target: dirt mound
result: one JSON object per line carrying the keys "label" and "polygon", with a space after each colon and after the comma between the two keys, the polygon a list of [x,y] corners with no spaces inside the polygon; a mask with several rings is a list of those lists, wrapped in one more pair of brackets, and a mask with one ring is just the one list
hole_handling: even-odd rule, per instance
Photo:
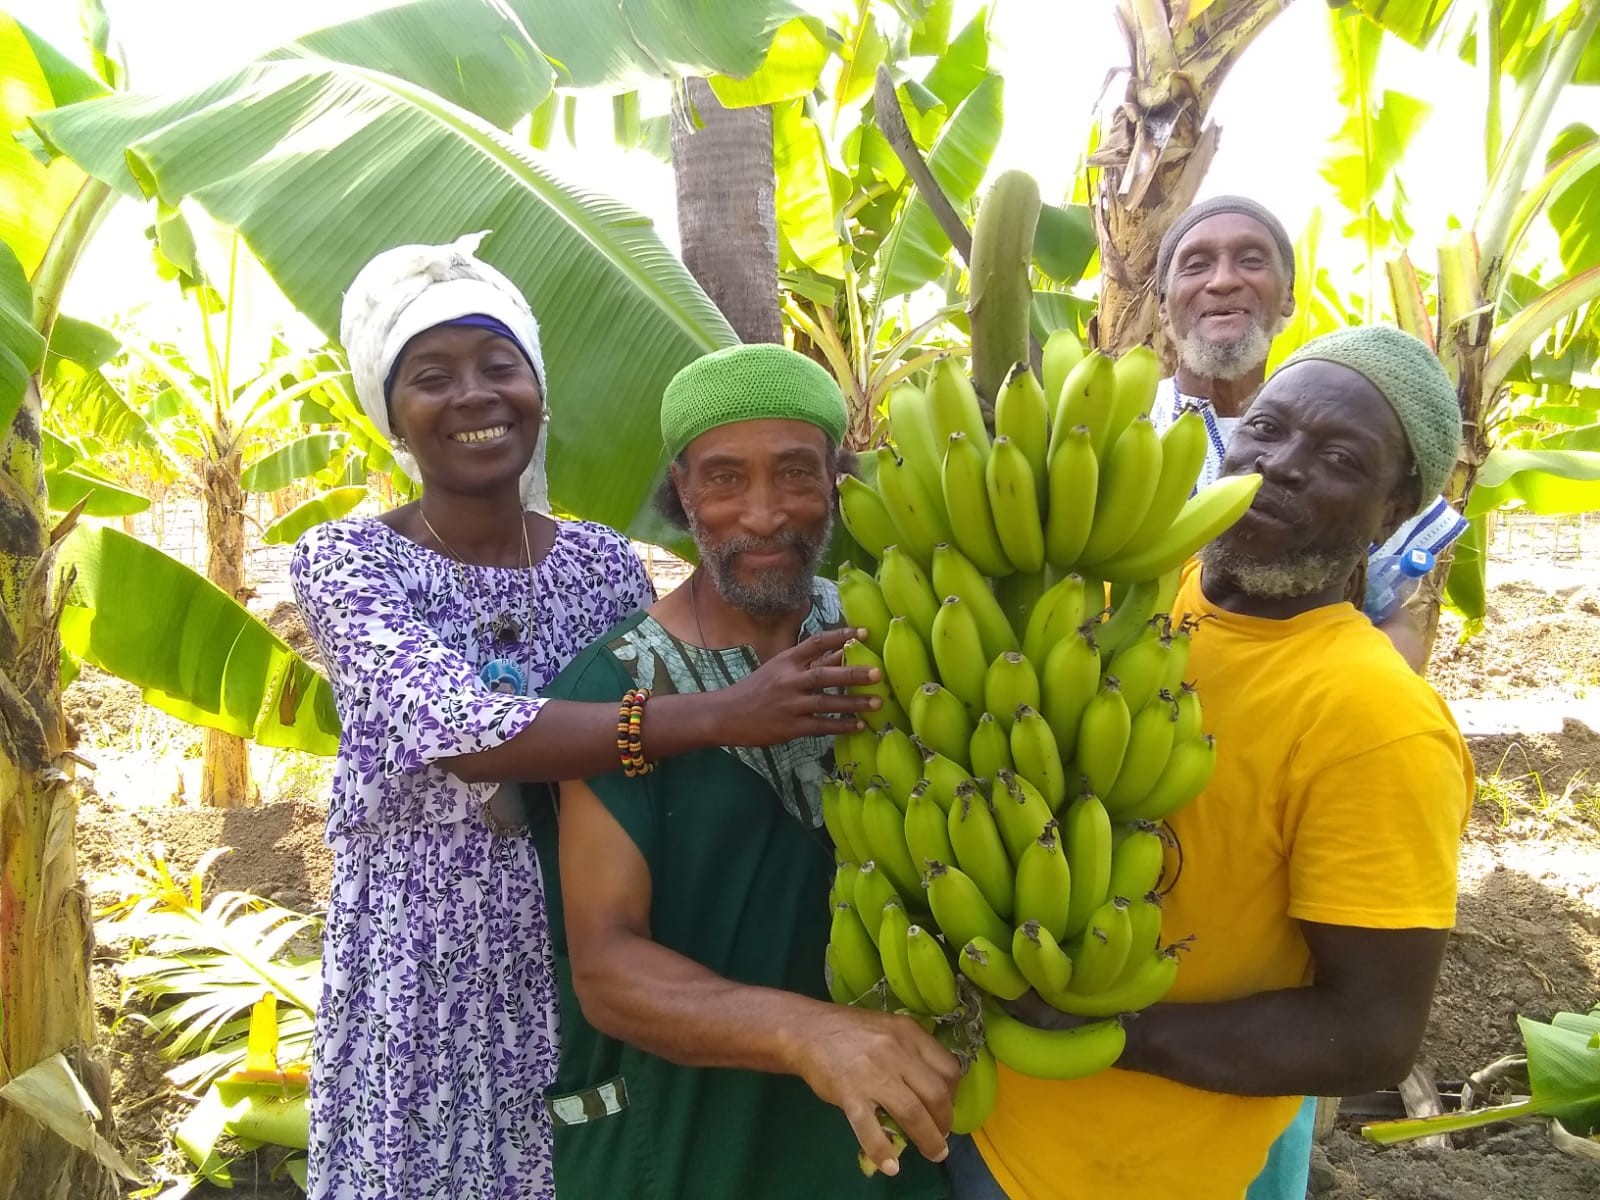
{"label": "dirt mound", "polygon": [[1527,691],[1582,692],[1600,686],[1600,653],[1595,636],[1600,629],[1600,603],[1595,586],[1577,583],[1553,592],[1528,581],[1508,581],[1491,591],[1483,633],[1463,642],[1459,641],[1460,623],[1444,617],[1439,639],[1430,667],[1430,679],[1446,698],[1505,696]]}
{"label": "dirt mound", "polygon": [[1543,1123],[1512,1128],[1501,1127],[1476,1133],[1473,1148],[1444,1150],[1413,1146],[1380,1149],[1367,1143],[1354,1130],[1338,1129],[1314,1149],[1308,1196],[1316,1200],[1592,1200],[1600,1191],[1600,1166],[1557,1151],[1550,1143]]}

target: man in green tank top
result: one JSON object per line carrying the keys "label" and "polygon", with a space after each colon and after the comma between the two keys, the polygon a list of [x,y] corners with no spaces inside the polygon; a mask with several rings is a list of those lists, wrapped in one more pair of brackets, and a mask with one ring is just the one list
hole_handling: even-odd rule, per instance
{"label": "man in green tank top", "polygon": [[[556,1184],[563,1196],[677,1200],[946,1196],[942,1161],[959,1067],[954,1057],[910,1018],[831,1004],[822,976],[834,855],[820,818],[820,784],[834,734],[855,727],[854,719],[818,717],[812,735],[766,749],[734,747],[677,755],[638,775],[623,771],[562,785],[557,819],[539,832],[562,988],[562,1065],[550,1105],[556,1117]],[[814,573],[830,533],[845,407],[834,381],[819,365],[779,346],[743,346],[702,358],[675,377],[662,402],[662,437],[674,461],[662,494],[662,510],[693,533],[701,564],[679,590],[624,622],[579,656],[545,692],[548,697],[615,702],[631,688],[650,688],[642,719],[643,757],[650,758],[649,704],[678,693],[714,693],[743,713],[770,703],[752,672],[813,633],[841,622],[836,589]],[[916,1149],[897,1161],[877,1121],[880,1108],[897,1120]],[[885,1172],[867,1180],[857,1165],[858,1144]]]}

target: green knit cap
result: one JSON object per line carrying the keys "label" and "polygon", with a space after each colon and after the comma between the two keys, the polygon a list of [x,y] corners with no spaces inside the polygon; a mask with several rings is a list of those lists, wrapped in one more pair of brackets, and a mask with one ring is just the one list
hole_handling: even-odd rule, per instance
{"label": "green knit cap", "polygon": [[1435,355],[1417,337],[1384,325],[1342,329],[1309,341],[1286,360],[1279,371],[1302,361],[1319,360],[1339,364],[1359,373],[1379,391],[1395,411],[1406,434],[1421,482],[1422,504],[1425,508],[1439,493],[1455,463],[1462,435],[1462,423],[1456,391]]}
{"label": "green knit cap", "polygon": [[835,445],[842,443],[848,420],[843,396],[833,377],[821,365],[799,353],[776,344],[747,344],[728,348],[706,355],[682,368],[666,386],[660,409],[661,434],[670,457],[675,459],[692,440],[711,429],[742,421],[762,419],[787,419],[808,422],[823,430]]}

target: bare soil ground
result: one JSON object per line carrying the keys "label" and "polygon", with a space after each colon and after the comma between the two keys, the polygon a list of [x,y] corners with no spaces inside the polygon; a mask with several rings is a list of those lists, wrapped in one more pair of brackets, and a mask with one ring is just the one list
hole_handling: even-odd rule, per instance
{"label": "bare soil ground", "polygon": [[[1528,521],[1501,526],[1490,555],[1491,612],[1481,636],[1457,646],[1458,626],[1445,619],[1430,677],[1459,714],[1481,776],[1478,800],[1461,856],[1459,919],[1447,956],[1422,1056],[1440,1080],[1458,1080],[1519,1046],[1515,1014],[1545,1019],[1558,1009],[1585,1010],[1600,1000],[1600,686],[1600,526]],[[89,670],[66,694],[81,753],[98,765],[82,782],[79,859],[97,907],[112,899],[122,856],[160,843],[175,870],[187,870],[213,845],[232,848],[210,871],[209,888],[252,890],[293,908],[316,909],[327,896],[331,859],[321,837],[329,764],[309,756],[257,751],[252,762],[265,802],[260,808],[222,810],[197,808],[199,734],[143,706],[136,689]],[[1453,1150],[1371,1147],[1346,1120],[1315,1150],[1310,1196],[1320,1200],[1591,1200],[1600,1195],[1600,1167],[1555,1151],[1543,1126],[1502,1127],[1456,1138]],[[103,946],[96,959],[96,994],[113,1072],[118,1130],[131,1159],[159,1172],[183,1169],[169,1132],[191,1103],[163,1078],[165,1068],[136,1020],[121,1021],[113,949]],[[310,645],[276,575],[282,563],[251,564],[265,575],[254,606],[298,649]],[[299,1193],[257,1163],[237,1176],[234,1192],[198,1190],[192,1195],[288,1197]],[[662,592],[683,578],[681,566],[657,550],[650,566]]]}

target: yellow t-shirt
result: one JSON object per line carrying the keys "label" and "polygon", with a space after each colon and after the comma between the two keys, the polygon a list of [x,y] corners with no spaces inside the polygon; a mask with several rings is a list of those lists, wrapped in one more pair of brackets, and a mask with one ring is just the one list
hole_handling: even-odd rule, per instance
{"label": "yellow t-shirt", "polygon": [[[1189,670],[1203,697],[1204,728],[1218,737],[1217,770],[1202,797],[1169,821],[1182,850],[1182,867],[1164,912],[1164,940],[1194,935],[1170,1002],[1209,1002],[1308,984],[1312,965],[1298,920],[1368,928],[1450,928],[1454,919],[1457,850],[1472,796],[1472,761],[1446,705],[1356,608],[1344,602],[1280,621],[1225,613],[1204,600],[1196,569],[1185,580],[1173,611],[1206,616],[1194,631]],[[996,1110],[976,1136],[983,1157],[1011,1200],[1236,1200],[1260,1171],[1270,1145],[1296,1113],[1300,1097],[1252,1098],[1205,1091],[1145,1074],[1112,1069],[1090,1079],[1052,1083],[1002,1070]]]}

